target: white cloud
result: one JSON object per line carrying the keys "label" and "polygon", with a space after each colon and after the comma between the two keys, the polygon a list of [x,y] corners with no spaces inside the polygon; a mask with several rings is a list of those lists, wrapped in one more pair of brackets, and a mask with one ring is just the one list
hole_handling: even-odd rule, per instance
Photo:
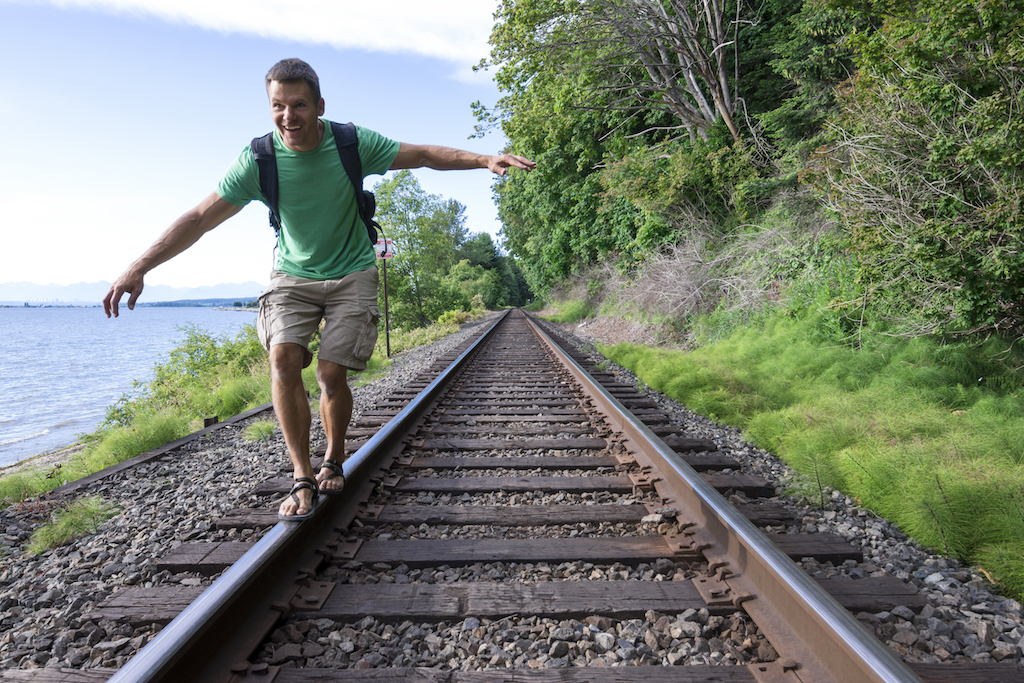
{"label": "white cloud", "polygon": [[351,48],[398,53],[412,53],[442,59],[468,68],[490,52],[487,44],[497,0],[373,0],[365,3],[348,0],[184,0],[50,0],[51,4],[64,8],[82,8],[120,14],[151,15],[170,22],[192,25],[211,30],[249,34],[275,39],[330,45],[340,49]]}

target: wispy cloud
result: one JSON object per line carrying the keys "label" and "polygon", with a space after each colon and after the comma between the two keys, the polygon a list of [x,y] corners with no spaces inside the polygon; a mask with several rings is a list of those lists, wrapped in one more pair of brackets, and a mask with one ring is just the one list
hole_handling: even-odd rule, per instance
{"label": "wispy cloud", "polygon": [[466,68],[489,53],[487,44],[497,0],[237,0],[49,0],[50,4],[63,8],[81,8],[117,14],[150,15],[169,22],[188,24],[211,30],[255,35],[269,38],[395,53],[411,53],[442,59]]}

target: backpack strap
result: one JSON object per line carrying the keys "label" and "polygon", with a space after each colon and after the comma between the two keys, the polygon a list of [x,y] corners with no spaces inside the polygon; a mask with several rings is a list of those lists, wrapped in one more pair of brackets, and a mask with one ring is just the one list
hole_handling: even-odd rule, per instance
{"label": "backpack strap", "polygon": [[281,226],[278,210],[278,203],[279,191],[276,159],[273,142],[273,131],[261,137],[254,138],[251,143],[251,149],[257,164],[260,185],[260,189],[267,201],[269,208],[269,218],[270,224],[274,229],[275,235],[279,235]]}
{"label": "backpack strap", "polygon": [[[362,183],[363,178],[358,150],[358,139],[356,129],[353,123],[341,124],[331,121],[331,126],[340,159],[353,187],[360,217],[366,227],[371,244],[376,245],[379,225],[373,218],[375,211],[375,198],[372,192],[363,190]],[[279,189],[276,159],[273,142],[273,131],[261,137],[252,139],[250,147],[257,165],[260,187],[269,207],[269,221],[277,236],[280,232],[281,224],[278,208]]]}
{"label": "backpack strap", "polygon": [[331,125],[337,149],[343,166],[353,186],[359,213],[366,227],[371,244],[376,245],[378,237],[377,230],[381,228],[373,218],[375,211],[375,198],[372,192],[363,190],[363,178],[361,162],[358,152],[358,137],[354,123],[341,124],[332,121]]}

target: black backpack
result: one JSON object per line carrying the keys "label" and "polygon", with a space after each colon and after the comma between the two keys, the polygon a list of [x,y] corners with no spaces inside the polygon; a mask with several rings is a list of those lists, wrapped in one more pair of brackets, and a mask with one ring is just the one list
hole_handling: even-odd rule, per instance
{"label": "black backpack", "polygon": [[[354,189],[360,215],[366,227],[371,244],[376,245],[380,226],[373,218],[376,206],[375,197],[371,191],[363,190],[362,183],[361,161],[358,152],[358,141],[356,128],[353,123],[342,124],[330,122],[338,152],[342,163]],[[272,132],[264,136],[252,139],[251,148],[257,163],[260,188],[270,208],[269,213],[270,223],[278,236],[281,226],[278,208],[278,177]]]}

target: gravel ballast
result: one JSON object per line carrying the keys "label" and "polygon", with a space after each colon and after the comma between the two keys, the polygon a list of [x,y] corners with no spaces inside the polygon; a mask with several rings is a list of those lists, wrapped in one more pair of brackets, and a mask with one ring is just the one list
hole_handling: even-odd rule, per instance
{"label": "gravel ballast", "polygon": [[[219,429],[160,459],[103,479],[75,495],[101,495],[122,510],[93,534],[38,556],[26,555],[23,545],[59,502],[46,497],[1,510],[0,629],[0,669],[69,668],[118,668],[160,629],[84,619],[93,606],[124,586],[207,586],[213,578],[155,571],[154,560],[184,542],[257,540],[260,531],[216,530],[215,520],[232,508],[265,506],[268,502],[249,493],[255,484],[280,474],[289,461],[279,432],[266,443],[243,440],[241,423]],[[371,617],[350,625],[321,620],[285,623],[258,653],[261,660],[278,665],[330,667],[432,666],[466,671],[495,667],[534,668],[712,663],[726,664],[770,660],[775,655],[753,625],[741,617],[717,617],[693,610],[683,614],[648,613],[643,619],[610,621],[601,617],[556,621],[525,616],[496,620],[468,618],[460,622],[384,624]],[[912,583],[930,602],[919,615],[905,608],[857,617],[908,662],[1019,661],[1024,641],[1020,603],[995,595],[983,577],[953,560],[929,554],[889,523],[860,508],[839,492],[829,491],[824,509],[780,497],[798,510],[798,526],[787,531],[816,530],[836,533],[863,547],[867,563],[835,566],[805,560],[801,566],[815,578],[844,574],[857,578],[885,573]],[[652,565],[595,567],[581,562],[558,565],[477,564],[468,567],[410,570],[406,567],[347,565],[330,569],[333,581],[357,583],[428,583],[466,580],[535,581],[590,579],[664,581],[690,580],[695,568],[666,560]],[[643,391],[692,436],[714,440],[722,452],[743,462],[745,472],[763,475],[782,489],[799,478],[775,457],[745,442],[737,430],[719,425],[649,390]],[[356,415],[407,384],[440,357],[483,328],[479,322],[439,342],[396,357],[390,376],[353,390]],[[440,529],[378,529],[373,532],[424,537],[442,533],[483,537],[501,532],[499,528]],[[562,333],[580,348],[592,351],[591,340]],[[624,368],[613,367],[625,384],[636,384],[636,378]],[[551,535],[573,535],[573,528],[557,528]],[[638,530],[600,529],[606,536]]]}

